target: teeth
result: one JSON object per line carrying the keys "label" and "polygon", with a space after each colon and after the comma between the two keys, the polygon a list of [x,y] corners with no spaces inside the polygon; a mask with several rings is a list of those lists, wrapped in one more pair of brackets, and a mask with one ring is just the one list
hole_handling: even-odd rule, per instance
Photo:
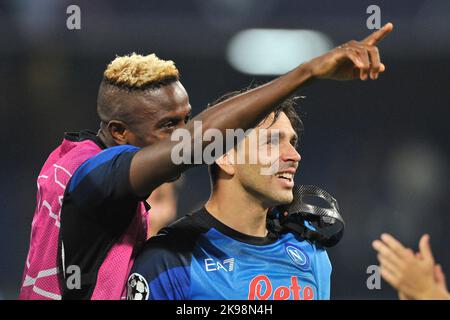
{"label": "teeth", "polygon": [[291,173],[280,173],[282,174],[278,174],[277,177],[283,178],[285,179],[292,180],[293,178],[293,174]]}

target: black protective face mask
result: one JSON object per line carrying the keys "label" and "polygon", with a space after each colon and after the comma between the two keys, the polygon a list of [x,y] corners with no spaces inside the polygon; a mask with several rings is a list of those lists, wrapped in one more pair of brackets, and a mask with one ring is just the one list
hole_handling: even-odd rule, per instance
{"label": "black protective face mask", "polygon": [[[344,221],[339,212],[339,208],[336,199],[322,189],[311,185],[300,185],[293,188],[294,199],[291,204],[275,207],[271,212],[268,220],[272,220],[272,224],[276,231],[283,233],[290,232],[294,232],[298,234],[303,238],[312,242],[320,246],[331,247],[337,244],[343,236],[345,225]],[[324,206],[315,204],[314,198],[322,202],[326,202]]]}

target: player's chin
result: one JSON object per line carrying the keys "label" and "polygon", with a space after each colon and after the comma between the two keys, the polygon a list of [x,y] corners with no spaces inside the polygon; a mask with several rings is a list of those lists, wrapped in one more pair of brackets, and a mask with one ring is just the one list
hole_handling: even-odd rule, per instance
{"label": "player's chin", "polygon": [[293,200],[293,194],[291,189],[289,190],[280,190],[272,193],[271,195],[271,199],[272,201],[274,206],[283,205],[291,203]]}

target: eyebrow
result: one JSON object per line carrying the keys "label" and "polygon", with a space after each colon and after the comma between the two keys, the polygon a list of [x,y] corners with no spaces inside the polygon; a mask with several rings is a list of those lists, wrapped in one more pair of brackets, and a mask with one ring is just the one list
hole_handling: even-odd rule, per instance
{"label": "eyebrow", "polygon": [[192,114],[192,108],[189,104],[188,112],[184,115],[181,115],[179,111],[172,111],[166,114],[160,119],[158,120],[158,124],[160,124],[166,121],[171,120],[183,120],[186,116],[190,117]]}
{"label": "eyebrow", "polygon": [[[293,130],[293,134],[290,140],[296,139],[294,140],[298,141],[298,137],[299,138],[297,133],[294,131]],[[286,137],[286,131],[279,130],[281,131],[279,131],[280,133],[280,138],[284,137],[285,135]]]}

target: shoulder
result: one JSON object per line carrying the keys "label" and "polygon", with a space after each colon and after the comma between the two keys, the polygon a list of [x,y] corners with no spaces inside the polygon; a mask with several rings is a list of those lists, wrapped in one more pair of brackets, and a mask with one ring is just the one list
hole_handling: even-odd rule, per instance
{"label": "shoulder", "polygon": [[328,256],[327,251],[325,247],[321,246],[310,240],[305,239],[296,233],[294,232],[289,232],[286,236],[289,243],[289,244],[293,244],[294,246],[299,247],[307,251],[311,255],[313,255],[317,258],[322,259],[320,258],[328,259]]}
{"label": "shoulder", "polygon": [[203,233],[207,232],[208,228],[203,226],[196,212],[192,214],[187,215],[171,224],[167,227],[160,230],[158,234],[151,238],[145,243],[138,256],[137,264],[144,261],[167,260],[164,262],[175,262],[172,260],[184,260],[189,258],[193,251],[199,238]]}
{"label": "shoulder", "polygon": [[[97,181],[102,181],[110,179],[115,180],[124,176],[123,178],[128,178],[129,167],[132,159],[135,153],[141,149],[130,145],[123,145],[108,148],[90,157],[80,165],[74,173],[70,182],[68,191],[71,191],[87,178],[92,178],[87,180],[91,183]],[[114,173],[114,175],[110,175],[109,173]]]}
{"label": "shoulder", "polygon": [[190,274],[190,269],[192,254],[197,242],[203,231],[196,218],[191,215],[187,215],[164,229],[157,235],[148,240],[138,255],[135,261],[128,280],[128,299],[136,299],[135,288],[137,283],[143,283],[144,287],[148,288],[148,294],[143,298],[154,299],[185,299],[189,296]]}
{"label": "shoulder", "polygon": [[117,160],[118,158],[128,156],[133,156],[136,152],[140,150],[139,148],[134,146],[128,145],[117,146],[108,148],[100,152],[93,156],[88,159],[80,166],[75,174],[85,174],[98,167],[111,161]]}

